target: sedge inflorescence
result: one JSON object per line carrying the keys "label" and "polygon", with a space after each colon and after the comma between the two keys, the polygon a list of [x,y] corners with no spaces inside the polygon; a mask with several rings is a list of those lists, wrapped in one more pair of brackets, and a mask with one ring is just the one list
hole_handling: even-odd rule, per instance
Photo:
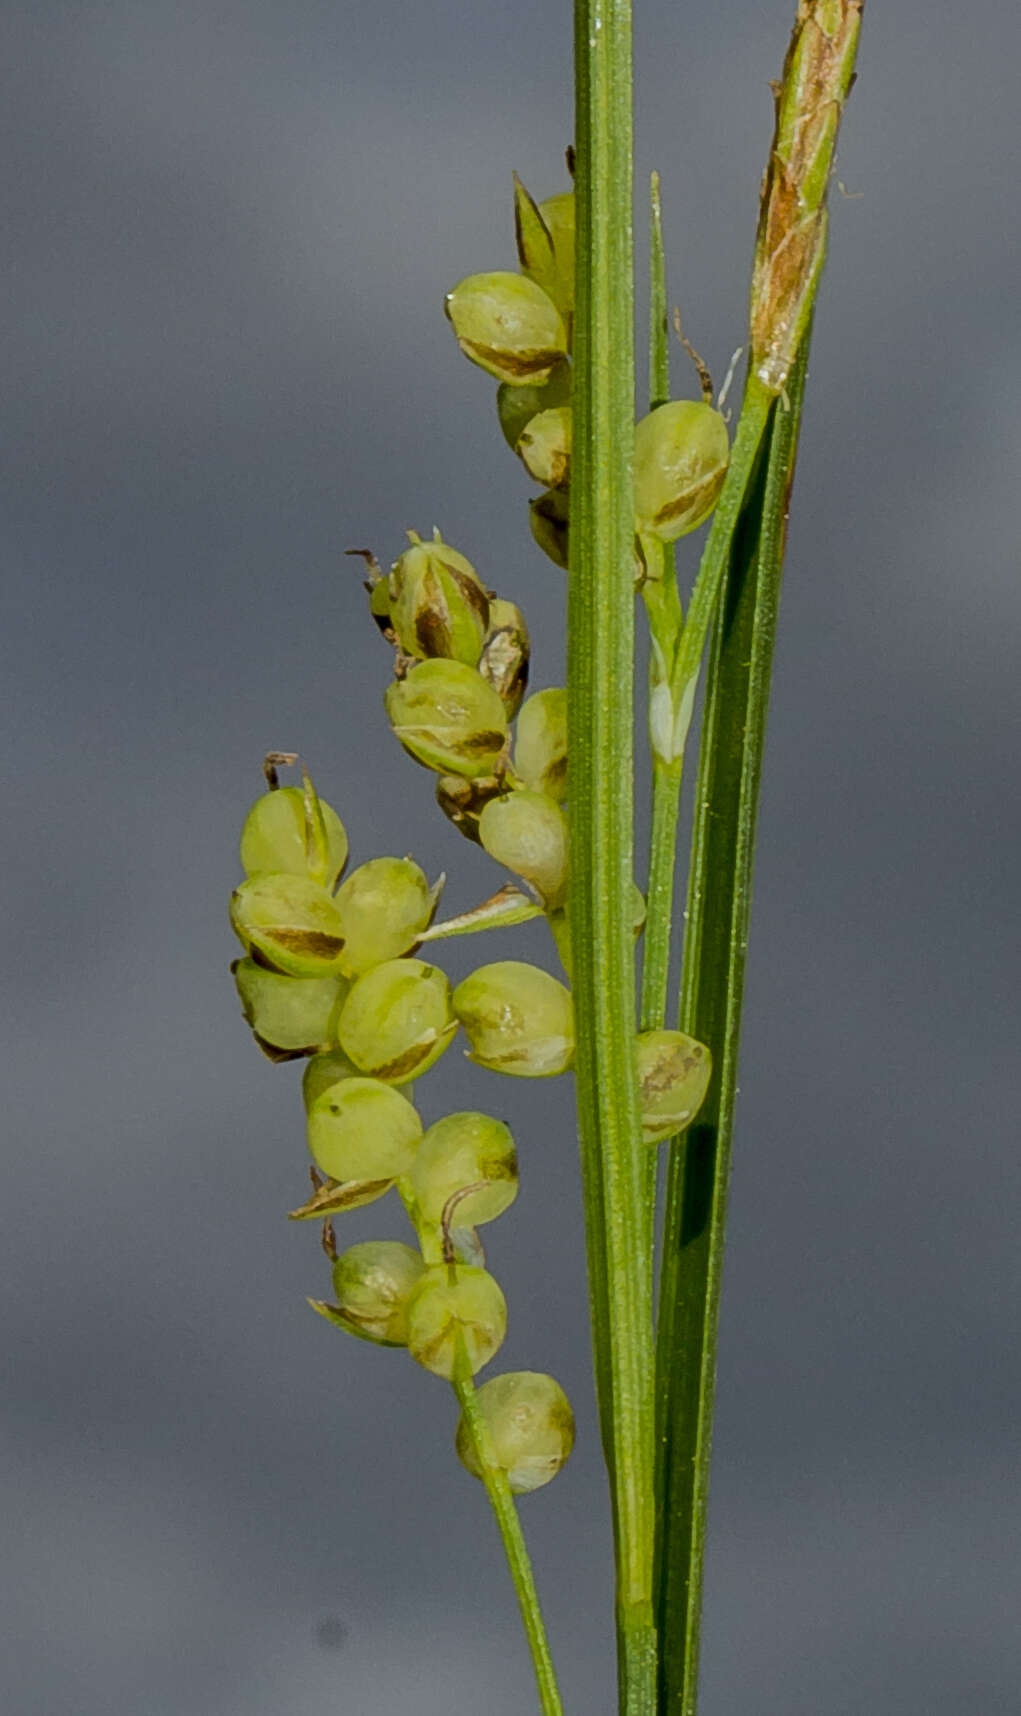
{"label": "sedge inflorescence", "polygon": [[[572,874],[565,803],[570,793],[566,691],[553,685],[526,696],[531,648],[521,609],[489,586],[466,556],[435,531],[429,540],[414,533],[386,574],[367,551],[369,612],[392,650],[393,674],[384,696],[387,719],[406,754],[436,775],[436,799],[449,820],[515,878],[481,905],[441,923],[435,918],[444,878],[432,883],[411,856],[373,856],[347,873],[348,841],[342,821],[303,772],[301,785],[281,787],[276,770],[296,757],[274,752],[265,764],[268,788],[247,813],[240,842],[244,878],[231,897],[231,921],[245,954],[232,968],[243,1011],[259,1046],[275,1061],[306,1060],[303,1088],[313,1193],[292,1217],[320,1222],[332,1270],[333,1299],[309,1301],[333,1326],[377,1345],[404,1348],[426,1371],[463,1385],[496,1355],[506,1331],[507,1301],[486,1260],[477,1230],[500,1216],[518,1194],[518,1160],[507,1124],[479,1111],[452,1113],[425,1128],[416,1105],[417,1086],[463,1033],[471,1060],[511,1077],[552,1077],[570,1071],[574,1054],[574,1016],[569,985],[537,965],[508,958],[482,964],[454,988],[432,954],[437,941],[546,916],[568,983],[571,965],[567,910]],[[566,566],[570,503],[574,202],[571,191],[537,204],[516,181],[515,209],[520,272],[473,275],[449,292],[445,308],[463,352],[498,381],[497,411],[504,436],[542,492],[530,505],[531,532],[550,559]],[[705,401],[672,401],[638,425],[634,560],[639,573],[653,560],[641,546],[652,536],[665,543],[699,524],[715,502],[728,460],[724,419]],[[571,1408],[553,1377],[517,1371],[486,1381],[476,1396],[488,1453],[515,1491],[548,1483],[568,1457],[575,1436]],[[711,1073],[708,1050],[678,1031],[635,1033],[643,1123],[641,1143],[654,1144],[688,1125],[704,1095]],[[395,1189],[410,1219],[415,1244],[387,1238],[337,1249],[335,1224],[344,1212],[381,1199]],[[483,1476],[476,1432],[462,1416],[456,1447],[468,1470]],[[645,903],[635,887],[635,935],[641,931]]]}

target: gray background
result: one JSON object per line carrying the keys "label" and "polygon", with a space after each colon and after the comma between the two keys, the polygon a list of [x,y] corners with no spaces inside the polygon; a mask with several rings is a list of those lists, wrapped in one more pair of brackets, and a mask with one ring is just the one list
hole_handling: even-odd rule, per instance
{"label": "gray background", "polygon": [[[388,667],[343,548],[370,543],[389,561],[405,527],[438,525],[531,619],[536,686],[560,681],[563,584],[529,541],[522,479],[494,428],[489,382],[460,359],[441,314],[442,291],[468,271],[512,265],[509,171],[549,195],[570,130],[568,5],[245,0],[7,3],[3,25],[5,825],[3,834],[6,1180],[3,1202],[3,1708],[18,1716],[261,1716],[534,1709],[530,1673],[484,1498],[452,1459],[449,1393],[400,1355],[345,1343],[303,1305],[328,1284],[313,1232],[286,1224],[306,1172],[297,1076],[252,1049],[226,977],[236,834],[267,746],[298,747],[349,826],[355,859],[412,849],[459,909],[490,890],[497,872],[431,810],[431,778],[397,753],[379,707]],[[995,2],[872,4],[838,166],[830,266],[818,322],[791,540],[762,825],[721,1361],[704,1651],[704,1716],[1013,1713],[1019,1702],[1017,967],[1018,727],[1016,132],[1017,11]],[[553,1369],[576,1401],[579,1447],[564,1477],[523,1506],[570,1712],[611,1712],[607,1519],[592,1417],[570,1083],[503,1083],[450,1055],[421,1090],[425,1116],[479,1104],[513,1120],[524,1170],[519,1203],[490,1233],[490,1257],[511,1301],[511,1330],[498,1366]],[[672,292],[718,379],[742,335],[757,186],[792,5],[733,0],[682,8],[648,1],[637,14],[639,168],[663,170]],[[401,1212],[385,1203],[349,1218],[349,1237],[401,1233]],[[452,972],[518,949],[504,936],[450,954]]]}

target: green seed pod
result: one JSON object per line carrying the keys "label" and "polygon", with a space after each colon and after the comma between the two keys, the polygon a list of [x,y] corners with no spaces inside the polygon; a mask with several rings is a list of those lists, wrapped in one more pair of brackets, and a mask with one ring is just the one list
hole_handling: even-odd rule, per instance
{"label": "green seed pod", "polygon": [[574,191],[568,191],[544,200],[539,205],[539,211],[551,237],[556,264],[556,285],[545,289],[564,317],[569,329],[575,306],[575,240],[576,228]]}
{"label": "green seed pod", "polygon": [[307,1062],[302,1079],[302,1091],[305,1110],[307,1114],[319,1096],[331,1086],[347,1078],[359,1076],[359,1071],[339,1047],[315,1055]]}
{"label": "green seed pod", "polygon": [[497,272],[471,276],[461,281],[445,298],[445,308],[462,351],[468,358],[501,381],[516,384],[546,381],[555,365],[567,356],[567,334],[561,316],[545,292],[531,280],[512,273]]}
{"label": "green seed pod", "polygon": [[[553,1378],[545,1374],[526,1371],[492,1377],[477,1390],[476,1403],[486,1423],[491,1457],[506,1475],[513,1493],[526,1493],[544,1486],[556,1476],[571,1454],[575,1436],[574,1416],[566,1395]],[[455,1447],[461,1462],[473,1476],[483,1477],[468,1424],[462,1413],[457,1429]]]}
{"label": "green seed pod", "polygon": [[528,682],[530,655],[530,641],[526,623],[520,609],[510,601],[494,598],[490,603],[490,625],[478,665],[482,677],[497,691],[504,705],[508,720],[513,720],[517,714]]}
{"label": "green seed pod", "polygon": [[570,406],[553,406],[534,415],[522,431],[515,449],[529,474],[538,482],[549,488],[558,489],[566,488],[569,482],[572,441],[572,412]]}
{"label": "green seed pod", "polygon": [[489,623],[489,597],[469,561],[440,538],[424,543],[413,535],[412,544],[396,561],[389,578],[391,624],[404,653],[419,658],[451,658],[474,667],[478,662]]}
{"label": "green seed pod", "polygon": [[637,1040],[638,1075],[643,1136],[646,1143],[655,1144],[670,1137],[688,1125],[701,1106],[711,1078],[711,1055],[707,1047],[681,1032],[670,1030],[652,1030],[641,1033]]}
{"label": "green seed pod", "polygon": [[345,865],[348,853],[347,833],[335,810],[316,796],[310,782],[307,789],[289,787],[268,791],[255,801],[244,822],[240,845],[241,864],[247,876],[263,873],[309,876],[332,890]]}
{"label": "green seed pod", "polygon": [[567,693],[563,687],[551,687],[535,693],[524,703],[518,718],[514,749],[514,770],[529,788],[562,802],[567,797]]}
{"label": "green seed pod", "polygon": [[537,413],[559,406],[569,406],[571,402],[572,372],[570,363],[566,360],[554,367],[546,383],[519,385],[502,384],[497,393],[497,409],[501,430],[509,446],[515,452],[522,432]]}
{"label": "green seed pod", "polygon": [[431,889],[421,868],[410,858],[379,857],[368,861],[355,869],[338,890],[336,903],[345,943],[341,961],[342,972],[352,977],[409,951],[433,917],[438,890]]}
{"label": "green seed pod", "polygon": [[[410,1179],[422,1217],[438,1228],[446,1218],[449,1227],[475,1227],[497,1218],[515,1199],[518,1188],[517,1161],[512,1133],[504,1123],[479,1112],[454,1113],[438,1121],[423,1134]],[[456,1205],[447,1210],[452,1198],[457,1198]]]}
{"label": "green seed pod", "polygon": [[416,959],[396,959],[382,963],[358,978],[352,987],[340,1015],[338,1030],[340,1045],[361,1072],[392,1084],[404,1084],[426,1071],[448,1047],[458,1027],[450,1009],[450,985],[443,971]]}
{"label": "green seed pod", "polygon": [[337,1020],[348,986],[339,978],[299,978],[268,970],[251,959],[235,961],[231,968],[244,1015],[259,1045],[272,1060],[286,1060],[314,1054],[318,1050],[330,1047],[336,1040]]}
{"label": "green seed pod", "polygon": [[490,802],[483,810],[479,823],[480,843],[492,857],[532,884],[548,909],[556,909],[565,900],[569,873],[567,820],[558,804],[544,794],[525,789],[507,794]]}
{"label": "green seed pod", "polygon": [[635,434],[635,508],[637,529],[669,544],[697,528],[712,511],[725,478],[729,457],[728,431],[721,413],[703,401],[681,400],[663,404],[637,423]]}
{"label": "green seed pod", "polygon": [[333,1265],[333,1284],[338,1310],[351,1331],[373,1342],[393,1346],[407,1346],[407,1303],[426,1269],[420,1253],[408,1245],[394,1241],[369,1241],[356,1244],[345,1250]]}
{"label": "green seed pod", "polygon": [[482,810],[491,799],[501,795],[506,789],[505,779],[495,776],[486,776],[471,780],[455,775],[441,775],[437,782],[436,791],[437,802],[444,813],[465,837],[479,843],[478,825]]}
{"label": "green seed pod", "polygon": [[308,1141],[311,1154],[323,1172],[338,1181],[360,1180],[369,1181],[391,1180],[410,1172],[422,1128],[420,1118],[411,1103],[391,1086],[370,1078],[348,1077],[320,1092],[308,1111]]}
{"label": "green seed pod", "polygon": [[565,491],[550,489],[530,502],[530,524],[533,536],[537,544],[554,564],[564,570],[568,568],[569,534],[569,502]]}
{"label": "green seed pod", "polygon": [[494,773],[507,741],[507,720],[504,706],[497,692],[475,669],[457,661],[429,660],[412,667],[405,678],[392,682],[385,695],[387,715],[400,742],[414,758],[428,768],[473,778]]}
{"label": "green seed pod", "polygon": [[338,909],[326,889],[309,877],[292,874],[257,873],[232,893],[230,907],[231,925],[248,954],[255,953],[276,970],[298,977],[319,977],[340,974],[340,959],[345,941]]}
{"label": "green seed pod", "polygon": [[426,1269],[407,1306],[407,1345],[412,1357],[431,1372],[449,1380],[459,1379],[464,1368],[472,1376],[496,1353],[506,1333],[506,1302],[498,1283],[484,1268],[444,1263]]}
{"label": "green seed pod", "polygon": [[519,961],[502,961],[483,966],[466,978],[453,992],[453,1008],[471,1042],[470,1058],[484,1067],[523,1078],[551,1076],[567,1070],[574,1056],[574,1026],[572,1002],[568,990],[543,969]]}

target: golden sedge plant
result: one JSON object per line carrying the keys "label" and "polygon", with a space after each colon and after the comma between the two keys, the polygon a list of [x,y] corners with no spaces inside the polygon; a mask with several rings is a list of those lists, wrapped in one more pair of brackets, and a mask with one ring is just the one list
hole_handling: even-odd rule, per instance
{"label": "golden sedge plant", "polygon": [[[484,1112],[453,1112],[424,1129],[417,1094],[457,1038],[478,1065],[509,1078],[575,1078],[597,1396],[614,1529],[619,1710],[626,1716],[695,1716],[717,1317],[757,801],[777,604],[813,306],[826,246],[826,199],[839,123],[853,71],[862,0],[801,0],[780,83],[753,258],[743,401],[733,422],[698,358],[698,397],[671,397],[665,259],[656,176],[652,181],[649,408],[636,405],[633,345],[631,72],[629,0],[576,0],[576,113],[567,182],[539,201],[515,177],[511,223],[518,267],[480,272],[449,286],[443,304],[459,350],[495,384],[495,417],[525,486],[521,524],[568,581],[563,683],[527,692],[530,650],[527,623],[513,597],[444,536],[411,534],[387,572],[367,553],[368,622],[381,634],[384,715],[406,756],[435,776],[437,803],[449,823],[510,873],[496,895],[436,921],[440,890],[411,856],[369,856],[348,873],[345,826],[308,777],[281,787],[289,752],[266,758],[267,789],[245,816],[231,920],[243,953],[232,969],[243,1013],[260,1048],[274,1060],[304,1059],[305,1143],[313,1187],[291,1219],[318,1224],[331,1270],[331,1298],[309,1302],[338,1331],[406,1354],[454,1390],[456,1455],[487,1492],[507,1553],[545,1716],[563,1708],[514,1497],[546,1486],[568,1462],[576,1432],[571,1406],[555,1378],[531,1370],[475,1377],[498,1357],[510,1309],[478,1236],[518,1197],[520,1169],[511,1125]],[[678,1017],[668,1018],[678,816],[686,742],[702,673],[706,677]],[[508,957],[483,962],[453,988],[435,955],[443,939],[502,930],[545,916],[560,974]],[[649,875],[635,882],[632,704],[636,608],[645,614],[650,643],[647,725],[653,780]],[[405,1210],[404,1234],[337,1248],[336,1225],[347,1211],[388,1197]],[[708,525],[699,568],[684,599],[673,546]],[[659,1294],[653,1292],[658,1147],[668,1155]],[[521,1197],[539,1194],[527,1168]]]}

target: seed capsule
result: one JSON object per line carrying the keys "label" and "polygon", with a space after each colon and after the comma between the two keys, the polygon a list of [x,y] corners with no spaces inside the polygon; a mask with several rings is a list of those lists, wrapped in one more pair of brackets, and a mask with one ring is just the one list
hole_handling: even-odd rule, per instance
{"label": "seed capsule", "polygon": [[561,316],[547,294],[534,282],[516,274],[497,272],[466,277],[446,296],[445,308],[462,351],[469,359],[502,381],[514,384],[546,381],[555,365],[567,356],[567,334]]}
{"label": "seed capsule", "polygon": [[530,641],[526,623],[520,609],[509,601],[496,598],[490,602],[490,624],[478,666],[483,677],[497,692],[503,702],[508,720],[513,720],[517,714],[528,682],[530,654]]}
{"label": "seed capsule", "polygon": [[707,1047],[680,1031],[653,1030],[639,1034],[637,1041],[638,1076],[643,1136],[646,1143],[653,1144],[663,1141],[687,1126],[696,1114],[705,1096],[711,1077],[711,1056]]}
{"label": "seed capsule", "polygon": [[416,959],[394,959],[373,968],[355,981],[341,1011],[338,1029],[340,1045],[361,1072],[391,1084],[403,1084],[423,1074],[448,1047],[458,1028],[450,1007],[450,986],[443,971]]}
{"label": "seed capsule", "polygon": [[440,538],[424,543],[415,536],[411,546],[398,559],[389,576],[390,620],[400,645],[406,654],[420,658],[446,658],[458,660],[473,668],[477,664],[489,624],[489,597],[469,561]]}
{"label": "seed capsule", "polygon": [[255,952],[275,969],[301,978],[340,975],[340,959],[344,944],[343,929],[337,907],[325,889],[309,877],[292,874],[258,873],[239,886],[231,896],[230,912],[232,927],[248,953]]}
{"label": "seed capsule", "polygon": [[379,857],[368,861],[353,871],[337,892],[336,905],[345,942],[340,965],[345,975],[352,977],[408,951],[431,921],[436,903],[437,889],[431,889],[421,868],[410,858]]}
{"label": "seed capsule", "polygon": [[522,705],[517,724],[514,751],[514,770],[529,788],[562,802],[567,797],[567,693],[563,687],[550,687],[534,694]]}
{"label": "seed capsule", "polygon": [[479,823],[479,837],[484,849],[494,858],[533,885],[547,908],[555,909],[562,904],[566,895],[569,874],[567,821],[558,804],[541,792],[519,790],[493,800],[483,810]]}
{"label": "seed capsule", "polygon": [[537,413],[559,406],[569,406],[571,402],[572,372],[570,363],[565,360],[556,366],[545,383],[520,385],[502,384],[497,393],[497,409],[501,430],[509,446],[515,452],[522,432]]}
{"label": "seed capsule", "polygon": [[331,1086],[349,1077],[359,1076],[359,1071],[341,1049],[335,1047],[315,1055],[307,1062],[302,1079],[302,1092],[306,1115],[318,1097]]}
{"label": "seed capsule", "polygon": [[385,700],[388,717],[401,745],[420,763],[439,772],[459,774],[471,778],[494,773],[507,741],[507,721],[504,706],[495,689],[473,668],[456,661],[432,660],[419,663],[387,689]]}
{"label": "seed capsule", "polygon": [[669,544],[695,529],[712,512],[724,480],[729,459],[728,431],[721,413],[703,401],[681,400],[663,404],[640,421],[635,430],[635,508],[637,529]]}
{"label": "seed capsule", "polygon": [[344,1251],[333,1266],[333,1284],[338,1310],[351,1331],[371,1341],[392,1346],[405,1346],[407,1342],[407,1303],[426,1269],[420,1253],[408,1245],[394,1241],[369,1241],[356,1244]]}
{"label": "seed capsule", "polygon": [[572,414],[570,406],[554,406],[533,416],[521,432],[516,449],[529,474],[538,482],[549,488],[559,489],[566,488],[569,482],[572,442]]}
{"label": "seed capsule", "polygon": [[345,865],[348,853],[347,833],[335,810],[317,797],[309,782],[307,788],[287,787],[267,792],[254,802],[244,822],[240,845],[241,864],[247,876],[265,872],[309,876],[332,890]]}
{"label": "seed capsule", "polygon": [[426,1269],[407,1306],[407,1345],[412,1357],[432,1373],[452,1381],[465,1370],[472,1376],[496,1353],[506,1333],[506,1302],[498,1283],[486,1270],[468,1265],[441,1264]]}
{"label": "seed capsule", "polygon": [[298,978],[269,970],[247,957],[235,962],[231,968],[244,1015],[260,1046],[271,1059],[282,1060],[310,1055],[335,1043],[338,1016],[347,990],[344,980],[333,978]]}
{"label": "seed capsule", "polygon": [[[517,1161],[512,1133],[504,1123],[479,1112],[461,1112],[444,1117],[424,1132],[410,1177],[422,1218],[437,1227],[445,1221],[457,1228],[474,1227],[495,1219],[515,1200],[518,1188]],[[457,1198],[455,1207],[449,1208],[451,1198]]]}
{"label": "seed capsule", "polygon": [[568,569],[569,535],[569,505],[567,495],[561,490],[551,489],[530,502],[530,524],[533,536],[537,544],[554,564],[564,570]]}
{"label": "seed capsule", "polygon": [[[495,1376],[479,1387],[475,1401],[485,1420],[489,1441],[489,1452],[499,1468],[506,1473],[511,1491],[524,1494],[544,1486],[556,1476],[571,1454],[575,1436],[574,1416],[567,1396],[551,1376],[526,1371]],[[466,1469],[479,1479],[483,1475],[468,1424],[462,1414],[456,1433],[456,1451]]]}
{"label": "seed capsule", "polygon": [[420,1118],[411,1103],[391,1086],[366,1077],[351,1077],[329,1087],[318,1095],[308,1111],[308,1142],[312,1157],[325,1174],[341,1182],[352,1180],[379,1181],[396,1179],[410,1171],[422,1130]]}
{"label": "seed capsule", "polygon": [[482,1066],[515,1076],[544,1078],[567,1070],[574,1054],[574,1024],[571,997],[566,988],[544,970],[523,962],[503,961],[483,966],[466,978],[453,992],[453,1007],[471,1042],[470,1058]]}

